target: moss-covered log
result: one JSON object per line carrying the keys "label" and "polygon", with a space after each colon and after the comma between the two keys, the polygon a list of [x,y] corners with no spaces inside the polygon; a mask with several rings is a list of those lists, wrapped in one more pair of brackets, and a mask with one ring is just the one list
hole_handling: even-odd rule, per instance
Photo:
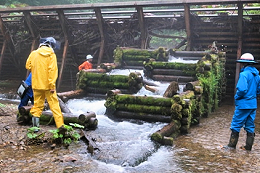
{"label": "moss-covered log", "polygon": [[80,71],[79,76],[78,85],[77,83],[77,88],[86,91],[87,93],[90,92],[105,94],[110,90],[113,89],[119,89],[123,92],[124,90],[129,91],[126,93],[133,93],[131,94],[138,92],[142,87],[143,86],[141,74],[137,72],[133,72],[128,75],[130,76],[120,75],[108,75],[104,73],[90,73],[82,71]]}
{"label": "moss-covered log", "polygon": [[114,63],[118,65],[118,67],[127,66],[142,66],[144,61],[145,61],[148,59],[154,59],[158,61],[167,61],[168,59],[168,52],[165,48],[161,48],[161,47],[155,50],[140,49],[136,49],[123,47],[117,47],[114,51]]}
{"label": "moss-covered log", "polygon": [[187,91],[173,96],[173,100],[178,103],[182,105],[185,104],[184,101],[184,99],[195,99],[196,98],[194,92],[194,91],[189,90]]}
{"label": "moss-covered log", "polygon": [[152,72],[153,75],[167,75],[182,76],[194,76],[196,75],[196,71],[187,71],[172,69],[153,69]]}
{"label": "moss-covered log", "polygon": [[185,86],[185,90],[190,90],[194,91],[196,86],[200,86],[200,81],[196,80],[198,81],[194,81],[188,82]]}
{"label": "moss-covered log", "polygon": [[[72,123],[76,123],[81,125],[85,127],[83,128],[90,129],[94,129],[97,127],[98,123],[98,121],[94,112],[89,112],[82,114],[78,116],[77,116],[71,113],[63,113],[64,123],[67,124]],[[40,119],[40,124],[50,125],[51,124],[55,124],[52,112],[48,111],[43,111],[41,116]]]}
{"label": "moss-covered log", "polygon": [[121,104],[118,103],[116,106],[116,108],[117,110],[133,112],[137,112],[151,114],[151,113],[155,114],[159,114],[169,116],[171,115],[171,111],[172,112],[170,107],[156,106],[147,105],[133,104],[129,104],[125,103]]}
{"label": "moss-covered log", "polygon": [[113,114],[114,117],[119,118],[134,119],[143,120],[149,122],[167,122],[167,123],[171,122],[171,118],[170,116],[166,116],[159,114],[151,114],[139,112],[120,111],[115,111]]}
{"label": "moss-covered log", "polygon": [[[96,118],[96,114],[93,112],[87,112],[87,113],[79,115],[80,116],[75,115],[72,113],[62,113],[63,115],[65,125],[66,124],[72,123],[76,123],[82,125],[86,128],[90,129],[94,129],[96,128],[98,124],[98,120]],[[31,124],[31,121],[32,117],[30,114],[30,109],[33,107],[31,106],[24,106],[19,109],[19,112],[17,120],[19,123],[30,124]],[[52,125],[55,124],[54,118],[53,117],[53,113],[50,111],[43,111],[41,116],[40,117],[40,124],[48,125]]]}
{"label": "moss-covered log", "polygon": [[152,66],[154,70],[155,69],[170,69],[181,70],[185,73],[186,72],[188,73],[190,71],[195,71],[195,70],[197,66],[196,64],[181,63],[177,62],[165,62],[151,61],[147,62],[149,63],[145,63],[145,66],[148,65]]}
{"label": "moss-covered log", "polygon": [[197,79],[193,77],[183,76],[178,76],[162,75],[153,75],[152,78],[153,80],[162,81],[175,81],[180,83],[184,83],[196,80]]}
{"label": "moss-covered log", "polygon": [[166,140],[164,140],[165,137],[174,136],[175,136],[175,137],[179,135],[179,129],[181,126],[180,122],[178,121],[172,121],[172,122],[165,126],[160,130],[159,130],[151,135],[151,139],[155,141],[165,145],[165,144],[172,145],[172,143],[167,142],[169,141],[166,137]]}
{"label": "moss-covered log", "polygon": [[177,94],[179,90],[179,86],[178,82],[172,81],[174,82],[171,82],[169,86],[167,88],[163,95],[163,97],[167,97],[170,98]]}
{"label": "moss-covered log", "polygon": [[142,105],[159,106],[170,107],[172,104],[172,99],[168,98],[159,97],[153,96],[138,96],[123,94],[117,94],[115,98],[117,103],[126,104],[135,104]]}

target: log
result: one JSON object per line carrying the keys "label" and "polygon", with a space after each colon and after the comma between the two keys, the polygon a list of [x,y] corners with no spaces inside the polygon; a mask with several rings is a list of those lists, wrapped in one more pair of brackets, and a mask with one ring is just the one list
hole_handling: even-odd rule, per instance
{"label": "log", "polygon": [[158,88],[158,85],[151,81],[149,81],[145,79],[143,79],[143,84],[146,85],[153,86],[157,86]]}
{"label": "log", "polygon": [[69,109],[65,103],[58,97],[60,107],[62,112],[65,113],[71,113],[70,109]]}
{"label": "log", "polygon": [[117,89],[113,90],[109,90],[107,93],[107,97],[112,97],[118,94],[121,94],[121,90]]}
{"label": "log", "polygon": [[[84,129],[94,129],[96,128],[98,124],[98,119],[97,121],[96,116],[94,112],[89,112],[82,114],[78,116],[74,115],[71,113],[63,113],[64,123],[67,124],[72,123],[76,123],[81,125],[84,126]],[[47,125],[52,124],[54,124],[54,121],[52,112],[48,111],[43,111],[41,116],[40,118],[40,122],[43,122],[41,123],[46,124],[47,122]]]}
{"label": "log", "polygon": [[169,116],[171,115],[171,111],[172,112],[170,107],[160,106],[141,105],[139,104],[127,104],[125,103],[123,104],[120,103],[116,105],[116,110],[127,111],[131,112],[135,112],[147,114],[153,113],[151,114],[159,114]]}
{"label": "log", "polygon": [[[50,111],[43,111],[41,116],[40,119],[40,124],[51,125],[51,124],[55,124],[55,122],[53,118],[53,113]],[[83,125],[83,124],[79,122],[78,118],[79,117],[74,115],[71,113],[62,113],[63,115],[65,125],[66,124],[72,123],[76,123],[82,125]]]}
{"label": "log", "polygon": [[[159,130],[151,135],[151,139],[162,144],[166,144],[169,143],[165,141],[167,141],[167,138],[164,137],[175,136],[177,136],[179,133],[179,129],[181,126],[180,122],[178,121],[172,121],[172,122],[165,126],[160,130]],[[165,138],[166,140],[164,140]]]}
{"label": "log", "polygon": [[87,93],[83,90],[81,89],[77,89],[79,90],[75,90],[59,93],[57,93],[58,97],[64,102],[66,102],[70,99],[82,97],[86,96]]}
{"label": "log", "polygon": [[101,63],[99,66],[99,68],[104,69],[107,71],[105,72],[109,72],[113,69],[115,69],[119,67],[119,65],[115,63]]}
{"label": "log", "polygon": [[[62,99],[58,97],[59,104],[61,111],[61,112],[66,113],[70,113],[71,111],[69,109],[63,101]],[[48,102],[44,103],[46,104],[45,109],[49,110],[50,108]]]}
{"label": "log", "polygon": [[[76,123],[81,125],[85,128],[91,129],[95,129],[97,127],[98,123],[98,121],[94,112],[89,112],[82,114],[78,116],[75,115],[70,112],[68,113],[62,113],[63,115],[65,125],[66,124],[72,123]],[[17,121],[19,120],[20,123],[30,124],[31,123],[31,119],[30,110],[32,107],[33,106],[24,106],[19,109],[19,115],[18,113],[19,119],[18,117]],[[55,124],[53,117],[53,113],[50,111],[43,111],[41,116],[40,119],[40,123],[43,124]]]}
{"label": "log", "polygon": [[159,90],[156,88],[148,85],[144,85],[144,87],[145,89],[154,93],[159,93]]}
{"label": "log", "polygon": [[106,73],[106,70],[104,69],[83,69],[82,71],[86,72],[95,73]]}
{"label": "log", "polygon": [[117,103],[126,104],[124,103],[131,104],[145,105],[147,106],[149,105],[154,106],[158,106],[171,107],[172,103],[172,99],[170,98],[159,97],[153,96],[139,96],[131,95],[121,94],[117,94],[115,98]]}
{"label": "log", "polygon": [[186,90],[190,90],[194,91],[195,90],[195,86],[200,86],[200,81],[196,80],[198,81],[188,82],[185,86],[185,90],[188,91]]}
{"label": "log", "polygon": [[97,145],[92,139],[93,138],[88,137],[90,136],[88,135],[87,134],[84,130],[81,130],[81,135],[82,135],[81,139],[84,138],[85,138],[88,146],[88,153],[89,151],[92,155],[93,153],[93,151],[96,150],[100,150]]}
{"label": "log", "polygon": [[195,80],[195,78],[194,77],[182,76],[177,76],[161,75],[153,75],[152,78],[153,80],[162,81],[175,81],[181,83],[185,83],[190,82]]}
{"label": "log", "polygon": [[184,99],[192,99],[196,98],[194,92],[194,91],[189,90],[184,92],[183,92],[177,95],[174,95],[173,98],[174,101],[182,105],[186,104],[185,103]]}
{"label": "log", "polygon": [[169,86],[167,88],[164,94],[163,93],[163,97],[167,97],[170,98],[174,96],[179,90],[179,86],[178,82],[172,81],[174,82],[171,82]]}
{"label": "log", "polygon": [[194,76],[196,75],[196,71],[190,70],[192,71],[187,71],[172,69],[153,69],[152,74],[155,75],[164,75],[179,76]]}
{"label": "log", "polygon": [[122,111],[115,111],[113,114],[114,117],[118,118],[135,119],[142,120],[150,122],[167,122],[167,123],[171,122],[171,118],[170,116],[166,116],[153,114],[147,114],[134,112]]}
{"label": "log", "polygon": [[92,112],[83,113],[85,114],[80,114],[78,118],[80,122],[84,124],[84,126],[88,128],[89,129],[94,129],[96,128],[98,124],[98,119],[97,121],[96,115],[95,113],[91,111]]}

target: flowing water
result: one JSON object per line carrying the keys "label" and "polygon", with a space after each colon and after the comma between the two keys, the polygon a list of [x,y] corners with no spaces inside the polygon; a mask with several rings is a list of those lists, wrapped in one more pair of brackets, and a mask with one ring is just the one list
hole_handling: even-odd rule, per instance
{"label": "flowing water", "polygon": [[[166,173],[179,172],[259,172],[260,165],[259,124],[259,118],[256,122],[257,129],[256,134],[255,144],[252,151],[248,152],[240,149],[234,150],[228,150],[222,149],[223,145],[227,144],[230,134],[229,127],[234,108],[232,99],[226,99],[216,111],[210,114],[208,118],[203,118],[198,126],[191,127],[189,134],[181,136],[175,139],[173,146],[162,146],[157,144],[150,140],[150,135],[167,124],[162,122],[150,123],[137,120],[115,119],[111,119],[105,115],[106,108],[104,107],[105,100],[100,98],[84,97],[86,98],[72,99],[66,103],[69,109],[76,115],[89,111],[95,111],[98,121],[98,129],[91,131],[87,131],[88,135],[95,140],[99,150],[95,150],[93,155],[87,152],[87,145],[82,141],[70,145],[68,149],[61,148],[51,149],[40,146],[30,146],[26,151],[11,147],[0,146],[0,172],[66,172],[121,173],[119,172],[128,173],[151,173],[164,172]],[[153,93],[142,88],[136,95],[158,95],[162,96],[169,83],[163,83],[156,81],[151,81],[158,84],[159,93]],[[108,74],[123,74],[127,75],[132,71],[143,72],[138,70],[128,69],[130,70],[115,70]],[[19,103],[18,98],[5,99],[2,94],[0,102],[13,101],[14,104]],[[245,134],[242,129],[238,145],[239,146],[243,145],[245,141]],[[180,85],[180,92],[182,92],[183,85]],[[28,128],[20,126],[21,129]]]}

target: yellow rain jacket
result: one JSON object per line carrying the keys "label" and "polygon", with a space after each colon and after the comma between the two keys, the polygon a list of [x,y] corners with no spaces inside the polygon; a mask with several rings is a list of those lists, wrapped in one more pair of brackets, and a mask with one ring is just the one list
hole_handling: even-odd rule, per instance
{"label": "yellow rain jacket", "polygon": [[[62,114],[56,92],[56,88],[55,84],[58,76],[58,71],[56,54],[54,52],[52,48],[46,46],[42,46],[36,50],[31,52],[26,62],[26,69],[30,70],[32,75],[32,86],[34,97],[34,104],[30,111],[33,117],[37,117],[40,118],[42,111],[44,107],[45,99],[46,98],[52,112],[57,128],[61,127],[64,123],[63,115]],[[49,90],[54,90],[55,92],[53,93]]]}
{"label": "yellow rain jacket", "polygon": [[[56,54],[54,52],[52,48],[46,46],[42,46],[36,50],[32,51],[27,60],[26,65],[26,69],[30,70],[32,74],[32,88],[34,89],[43,90],[47,90],[56,89],[55,85],[58,75],[58,71]],[[41,80],[36,80],[38,79],[43,79]],[[45,77],[48,76],[47,78]]]}

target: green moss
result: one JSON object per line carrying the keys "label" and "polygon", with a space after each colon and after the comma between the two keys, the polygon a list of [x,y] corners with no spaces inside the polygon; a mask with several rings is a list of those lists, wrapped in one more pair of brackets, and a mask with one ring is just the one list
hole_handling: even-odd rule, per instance
{"label": "green moss", "polygon": [[163,135],[162,137],[159,133],[153,133],[151,136],[151,140],[161,143],[163,139]]}

